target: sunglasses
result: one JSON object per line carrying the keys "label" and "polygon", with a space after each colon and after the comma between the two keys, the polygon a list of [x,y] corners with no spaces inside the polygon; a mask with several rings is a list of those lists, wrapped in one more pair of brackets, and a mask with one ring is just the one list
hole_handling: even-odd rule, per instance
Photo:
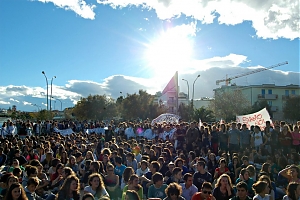
{"label": "sunglasses", "polygon": [[210,191],[201,191],[205,194],[212,194],[212,192]]}

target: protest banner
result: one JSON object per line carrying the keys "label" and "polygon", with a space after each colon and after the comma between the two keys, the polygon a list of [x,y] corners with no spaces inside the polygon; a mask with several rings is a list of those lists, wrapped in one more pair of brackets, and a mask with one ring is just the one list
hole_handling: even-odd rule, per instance
{"label": "protest banner", "polygon": [[160,115],[156,118],[152,120],[151,124],[152,126],[156,123],[164,123],[162,122],[171,123],[178,123],[180,118],[178,115],[167,113],[163,114]]}
{"label": "protest banner", "polygon": [[255,113],[250,114],[246,115],[236,116],[236,121],[237,123],[246,124],[249,130],[252,125],[256,126],[256,125],[260,127],[262,131],[263,130],[264,130],[266,123],[266,121],[270,121],[272,127],[272,121],[268,112],[266,108],[263,109]]}

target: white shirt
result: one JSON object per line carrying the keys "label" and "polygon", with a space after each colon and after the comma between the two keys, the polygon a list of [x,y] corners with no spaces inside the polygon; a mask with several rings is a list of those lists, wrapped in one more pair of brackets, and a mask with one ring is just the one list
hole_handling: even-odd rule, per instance
{"label": "white shirt", "polygon": [[[92,190],[92,187],[91,186],[87,186],[84,188],[84,192],[85,191],[92,194],[94,197],[96,195],[96,191]],[[101,191],[100,196],[101,197],[105,196],[109,196],[109,195],[105,188],[104,187]]]}
{"label": "white shirt", "polygon": [[254,196],[253,199],[258,200],[270,200],[270,195],[265,195],[265,197],[262,197],[258,194]]}
{"label": "white shirt", "polygon": [[257,132],[259,133],[254,133],[253,137],[254,135],[254,146],[257,147],[261,145],[262,143],[263,145],[263,140],[261,132]]}
{"label": "white shirt", "polygon": [[149,170],[148,166],[145,170],[140,169],[142,168],[137,169],[136,173],[139,177],[146,174]]}

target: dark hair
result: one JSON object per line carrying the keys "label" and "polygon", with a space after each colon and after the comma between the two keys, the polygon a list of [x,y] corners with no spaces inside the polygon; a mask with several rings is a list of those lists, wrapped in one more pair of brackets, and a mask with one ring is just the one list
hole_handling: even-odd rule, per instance
{"label": "dark hair", "polygon": [[295,195],[298,185],[300,184],[296,182],[290,182],[287,187],[287,195],[290,199],[294,200],[294,199],[296,200],[296,193]]}
{"label": "dark hair", "polygon": [[154,184],[155,184],[159,181],[163,180],[163,176],[160,172],[156,172],[156,173],[152,175],[152,180]]}
{"label": "dark hair", "polygon": [[160,164],[156,161],[152,161],[151,163],[153,168],[157,169],[156,170],[157,173],[159,170],[159,166]]}
{"label": "dark hair", "polygon": [[175,167],[172,172],[172,174],[173,176],[180,172],[182,172],[182,169],[178,167]]}
{"label": "dark hair", "polygon": [[57,199],[69,199],[70,197],[69,198],[70,192],[70,186],[72,182],[72,181],[76,181],[78,184],[78,186],[77,191],[73,191],[73,199],[75,200],[79,200],[80,198],[80,194],[79,179],[75,176],[77,175],[71,175],[67,177],[62,186],[60,189],[59,193],[57,195]]}
{"label": "dark hair", "polygon": [[202,185],[202,189],[206,188],[209,189],[213,189],[212,184],[209,182],[204,182]]}
{"label": "dark hair", "polygon": [[5,200],[11,200],[13,199],[12,194],[12,190],[16,188],[20,188],[21,192],[20,196],[19,196],[18,200],[28,200],[28,199],[24,190],[21,184],[19,183],[13,183],[9,188],[4,199]]}
{"label": "dark hair", "polygon": [[123,178],[126,184],[128,182],[131,175],[134,174],[134,169],[131,167],[126,167],[122,175]]}
{"label": "dark hair", "polygon": [[34,177],[33,177],[29,178],[29,179],[27,183],[27,186],[31,185],[38,186],[39,185],[39,181],[38,178]]}
{"label": "dark hair", "polygon": [[199,161],[198,160],[197,165],[202,166],[203,166],[204,169],[206,164],[204,161]]}
{"label": "dark hair", "polygon": [[255,183],[254,183],[252,187],[256,194],[258,194],[264,191],[267,186],[267,182],[263,181],[259,181]]}
{"label": "dark hair", "polygon": [[88,198],[92,198],[94,200],[95,199],[93,195],[91,193],[87,193],[83,195],[82,200],[84,200]]}
{"label": "dark hair", "polygon": [[25,169],[26,173],[28,177],[32,174],[34,174],[38,172],[38,171],[37,167],[29,165],[27,165]]}
{"label": "dark hair", "polygon": [[175,183],[170,183],[166,189],[165,190],[166,195],[169,197],[171,197],[172,194],[175,194],[177,196],[181,195],[182,191],[182,188],[179,184]]}
{"label": "dark hair", "polygon": [[244,188],[247,192],[248,190],[248,186],[246,182],[243,181],[239,182],[236,186],[236,188]]}
{"label": "dark hair", "polygon": [[184,174],[183,179],[185,181],[187,181],[189,177],[193,177],[193,175],[189,173],[185,173],[187,174]]}
{"label": "dark hair", "polygon": [[118,156],[116,156],[115,159],[115,163],[122,164],[122,157]]}

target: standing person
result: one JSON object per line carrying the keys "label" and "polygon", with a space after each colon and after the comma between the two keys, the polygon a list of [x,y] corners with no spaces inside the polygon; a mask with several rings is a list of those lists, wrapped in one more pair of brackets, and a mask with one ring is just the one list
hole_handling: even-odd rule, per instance
{"label": "standing person", "polygon": [[105,197],[109,197],[109,195],[105,188],[103,180],[101,175],[97,173],[94,173],[88,176],[89,180],[88,181],[89,186],[86,186],[84,189],[84,193],[89,193],[93,194],[94,197],[98,199],[107,196]]}
{"label": "standing person", "polygon": [[280,127],[279,125],[275,125],[274,129],[271,132],[271,151],[274,156],[276,150],[278,149],[279,145],[279,137],[278,139],[280,132]]}
{"label": "standing person", "polygon": [[234,196],[233,186],[232,185],[231,180],[229,176],[230,175],[224,174],[219,177],[215,186],[216,186],[214,190],[213,191],[213,196],[218,200],[228,200]]}
{"label": "standing person", "polygon": [[263,181],[259,181],[254,184],[253,183],[253,188],[255,192],[256,195],[253,198],[253,200],[273,200],[271,196],[269,194],[270,188],[268,186],[267,182]]}
{"label": "standing person", "polygon": [[198,189],[198,191],[200,191],[202,187],[202,184],[205,182],[210,182],[211,184],[212,180],[212,175],[210,173],[205,170],[205,162],[203,161],[198,161],[197,164],[197,172],[194,173],[193,178],[193,183]]}
{"label": "standing person", "polygon": [[251,200],[253,199],[246,194],[248,194],[248,190],[247,185],[245,182],[239,182],[236,186],[237,191],[237,195],[229,200]]}
{"label": "standing person", "polygon": [[300,184],[296,182],[293,182],[289,183],[289,184],[287,188],[287,195],[284,196],[282,200],[298,200],[300,197]]}
{"label": "standing person", "polygon": [[189,150],[193,150],[193,143],[195,143],[198,139],[200,134],[199,130],[195,127],[195,122],[193,122],[190,124],[190,128],[187,130],[186,137],[186,142],[188,149]]}
{"label": "standing person", "polygon": [[254,132],[252,136],[252,146],[256,149],[254,150],[259,151],[259,149],[264,143],[264,135],[259,126],[255,126],[254,128]]}
{"label": "standing person", "polygon": [[248,129],[246,124],[242,124],[242,129],[240,133],[240,145],[243,150],[248,149],[250,149],[251,134],[249,129]]}
{"label": "standing person", "polygon": [[197,192],[198,192],[198,188],[193,184],[193,178],[192,174],[188,173],[186,173],[183,177],[184,183],[182,183],[180,184],[182,188],[182,196],[187,200],[191,200],[192,196]]}
{"label": "standing person", "polygon": [[56,200],[79,200],[80,198],[80,194],[79,179],[74,175],[70,175],[72,176],[68,176],[66,180],[64,182],[60,190],[57,195]]}
{"label": "standing person", "polygon": [[234,121],[231,125],[231,130],[229,130],[228,135],[229,137],[228,142],[228,146],[230,154],[231,156],[232,154],[232,152],[238,152],[239,150],[240,135],[240,131],[236,128],[236,124]]}
{"label": "standing person", "polygon": [[7,192],[5,198],[4,196],[4,200],[28,200],[28,199],[24,190],[21,184],[17,183],[12,183],[12,184],[9,188]]}
{"label": "standing person", "polygon": [[112,126],[110,125],[108,125],[108,129],[106,130],[105,131],[105,142],[109,142],[112,141],[113,135],[115,138],[116,134],[112,129]]}
{"label": "standing person", "polygon": [[211,148],[212,146],[213,153],[217,154],[219,149],[219,131],[218,131],[216,126],[214,126],[216,125],[212,126],[211,137]]}
{"label": "standing person", "polygon": [[222,124],[220,125],[219,136],[220,146],[220,150],[224,151],[226,154],[228,151],[228,134],[227,129],[225,125],[226,124]]}
{"label": "standing person", "polygon": [[290,152],[290,148],[292,143],[292,137],[290,129],[288,125],[284,125],[282,128],[282,130],[280,134],[279,135],[279,145],[281,146],[283,154],[285,155],[283,156],[288,156],[286,155]]}
{"label": "standing person", "polygon": [[293,147],[296,151],[298,154],[300,151],[300,134],[299,127],[296,125],[295,124],[293,132],[291,133],[292,137],[292,141]]}
{"label": "standing person", "polygon": [[211,183],[207,182],[205,182],[202,184],[201,191],[196,193],[193,195],[191,200],[216,200],[214,196],[212,194],[212,188],[213,190]]}

